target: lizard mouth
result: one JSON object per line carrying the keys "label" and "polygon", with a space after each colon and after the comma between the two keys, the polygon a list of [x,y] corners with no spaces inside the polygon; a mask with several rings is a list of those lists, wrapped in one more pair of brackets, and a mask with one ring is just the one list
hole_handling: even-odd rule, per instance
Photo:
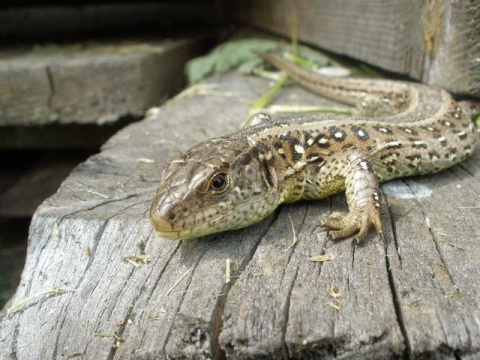
{"label": "lizard mouth", "polygon": [[188,234],[193,231],[190,229],[176,229],[175,225],[163,215],[159,209],[151,210],[150,217],[150,222],[153,229],[156,234],[161,237],[174,240],[183,240],[188,238]]}
{"label": "lizard mouth", "polygon": [[211,233],[218,232],[218,226],[226,216],[223,214],[218,214],[218,216],[212,218],[207,221],[197,223],[190,227],[183,226],[174,223],[163,215],[159,209],[156,209],[150,212],[150,223],[156,234],[161,237],[174,240],[188,240],[211,234]]}
{"label": "lizard mouth", "polygon": [[150,221],[156,235],[166,239],[175,240],[188,240],[197,238],[208,235],[219,231],[212,230],[208,223],[200,224],[192,228],[185,229],[179,230],[174,230],[168,222],[163,221],[159,221],[151,219]]}
{"label": "lizard mouth", "polygon": [[167,220],[162,217],[155,217],[151,216],[150,218],[150,222],[153,229],[156,234],[161,237],[169,239],[179,239],[179,235],[180,231],[175,231],[171,225]]}
{"label": "lizard mouth", "polygon": [[[189,226],[183,226],[170,220],[162,215],[160,211],[156,210],[152,211],[150,215],[150,223],[156,234],[162,238],[174,240],[188,240],[197,238],[212,234],[230,230],[236,230],[250,225],[262,219],[271,213],[274,209],[260,215],[260,218],[248,216],[247,208],[249,209],[248,205],[237,207],[235,211],[228,211],[223,213],[219,213],[205,221],[198,222]],[[246,216],[237,216],[242,213]]]}

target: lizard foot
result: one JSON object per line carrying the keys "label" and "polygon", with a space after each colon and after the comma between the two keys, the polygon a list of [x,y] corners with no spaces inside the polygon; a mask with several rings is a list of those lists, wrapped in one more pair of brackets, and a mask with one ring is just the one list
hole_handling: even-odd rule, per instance
{"label": "lizard foot", "polygon": [[354,236],[353,243],[352,245],[358,245],[367,237],[369,232],[372,227],[379,233],[385,245],[385,240],[383,234],[383,225],[381,219],[380,210],[373,206],[353,211],[347,214],[336,213],[332,213],[328,218],[321,220],[319,226],[328,230],[332,230],[329,235],[329,241],[336,241]]}

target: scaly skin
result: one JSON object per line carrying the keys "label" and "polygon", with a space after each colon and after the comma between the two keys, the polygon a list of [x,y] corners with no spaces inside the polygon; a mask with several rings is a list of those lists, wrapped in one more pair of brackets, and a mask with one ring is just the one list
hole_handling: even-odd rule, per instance
{"label": "scaly skin", "polygon": [[150,211],[151,224],[159,236],[172,239],[189,239],[213,233],[245,227],[261,220],[273,212],[280,204],[306,199],[321,199],[346,189],[349,214],[334,213],[320,222],[320,226],[330,230],[332,241],[353,236],[356,244],[365,239],[372,227],[383,237],[379,182],[401,177],[434,173],[458,163],[470,156],[477,146],[478,135],[469,116],[476,111],[466,102],[458,103],[444,90],[414,83],[380,80],[324,77],[301,68],[276,55],[258,54],[277,67],[283,69],[296,81],[315,92],[357,106],[358,116],[344,117],[328,115],[292,116],[273,121],[264,115],[259,117],[263,122],[232,134],[198,144],[181,157],[170,162],[166,167]]}

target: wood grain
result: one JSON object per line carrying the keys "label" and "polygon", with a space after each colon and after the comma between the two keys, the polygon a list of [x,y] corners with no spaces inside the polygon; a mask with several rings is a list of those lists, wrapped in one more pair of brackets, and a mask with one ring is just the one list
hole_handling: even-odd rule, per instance
{"label": "wood grain", "polygon": [[293,29],[297,28],[299,40],[339,54],[343,54],[393,72],[406,75],[426,83],[442,87],[452,92],[480,97],[480,43],[478,39],[480,32],[480,3],[476,1],[465,1],[443,0],[421,1],[345,0],[341,1],[321,0],[250,0],[234,2],[230,11],[237,18],[243,22],[292,38]]}
{"label": "wood grain", "polygon": [[141,117],[148,108],[155,105],[180,89],[184,84],[183,70],[186,61],[204,51],[214,35],[207,32],[203,34],[171,40],[154,41],[138,38],[135,42],[124,40],[114,40],[95,43],[90,42],[30,49],[1,50],[0,55],[0,126],[63,124],[94,124],[99,125],[113,123],[125,117]]}
{"label": "wood grain", "polygon": [[[383,216],[387,229],[388,249],[386,253],[379,239],[372,235],[363,245],[352,250],[347,240],[324,248],[326,233],[311,233],[318,219],[333,211],[347,209],[342,193],[325,201],[300,203],[282,206],[268,219],[248,228],[184,242],[156,238],[148,224],[147,213],[164,164],[172,157],[201,141],[234,131],[249,111],[241,99],[256,99],[268,86],[267,81],[238,74],[208,79],[223,96],[196,96],[162,106],[154,116],[121,131],[105,144],[102,151],[75,169],[56,194],[43,203],[33,218],[26,267],[13,304],[24,305],[13,309],[0,324],[0,358],[62,358],[82,354],[84,358],[99,359],[272,358],[412,358],[474,358],[480,356],[480,285],[478,241],[480,237],[479,211],[480,199],[480,152],[459,166],[433,176],[393,181],[383,186],[385,196]],[[279,103],[312,104],[329,103],[297,87],[287,87],[278,98]],[[331,254],[332,261],[317,263],[308,260],[312,255]],[[225,259],[232,262],[231,282],[225,283]],[[294,244],[291,220],[298,238]],[[146,256],[150,262],[142,263],[139,256]]]}

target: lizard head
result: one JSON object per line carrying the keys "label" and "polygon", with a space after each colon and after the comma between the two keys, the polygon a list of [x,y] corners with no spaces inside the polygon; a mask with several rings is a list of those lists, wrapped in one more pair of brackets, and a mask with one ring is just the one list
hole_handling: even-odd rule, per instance
{"label": "lizard head", "polygon": [[273,212],[279,202],[273,188],[277,186],[273,171],[262,159],[257,149],[244,140],[219,138],[198,144],[182,156],[169,162],[164,169],[160,184],[150,210],[150,221],[156,233],[164,238],[185,240],[223,231],[237,229],[253,224]]}

